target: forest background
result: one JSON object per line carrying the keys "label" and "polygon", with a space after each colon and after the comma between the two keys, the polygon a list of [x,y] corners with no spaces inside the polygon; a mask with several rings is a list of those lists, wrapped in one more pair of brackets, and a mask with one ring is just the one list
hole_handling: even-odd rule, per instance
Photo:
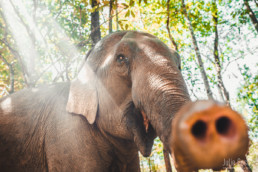
{"label": "forest background", "polygon": [[[41,84],[69,81],[75,78],[86,54],[101,38],[113,32],[121,30],[136,30],[148,32],[156,36],[164,42],[171,48],[177,50],[181,57],[181,63],[182,73],[192,99],[213,99],[224,102],[243,115],[250,129],[251,144],[248,157],[251,168],[258,170],[258,53],[258,0],[252,0],[122,0],[0,0],[0,97],[10,94],[27,87],[35,87]],[[165,171],[164,160],[162,152],[162,143],[156,138],[152,154],[147,158],[141,157],[141,171]],[[237,165],[235,171],[241,170]]]}

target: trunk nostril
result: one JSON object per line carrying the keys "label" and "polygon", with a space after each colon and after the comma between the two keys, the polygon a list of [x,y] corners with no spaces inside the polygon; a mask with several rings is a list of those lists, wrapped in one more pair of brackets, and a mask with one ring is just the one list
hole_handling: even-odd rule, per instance
{"label": "trunk nostril", "polygon": [[204,139],[206,134],[207,127],[206,123],[201,120],[198,120],[192,127],[191,131],[194,137],[198,139]]}
{"label": "trunk nostril", "polygon": [[231,121],[228,117],[220,117],[220,118],[216,120],[216,129],[219,134],[225,136],[229,136],[231,135],[233,131],[232,128],[233,130],[233,125]]}

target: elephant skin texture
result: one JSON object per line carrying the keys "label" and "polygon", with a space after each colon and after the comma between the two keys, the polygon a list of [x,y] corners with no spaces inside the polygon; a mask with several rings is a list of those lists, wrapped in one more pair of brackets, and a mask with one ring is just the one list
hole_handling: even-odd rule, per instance
{"label": "elephant skin texture", "polygon": [[[156,37],[147,33],[135,31],[122,31],[107,36],[97,43],[87,55],[85,63],[76,79],[68,83],[59,83],[47,86],[41,86],[37,88],[25,89],[0,99],[0,171],[92,171],[96,172],[109,171],[140,171],[138,151],[144,156],[150,155],[154,139],[159,136],[165,147],[174,157],[178,171],[190,171],[202,168],[217,168],[221,166],[221,158],[241,156],[246,153],[245,144],[235,147],[229,151],[222,149],[226,152],[220,155],[216,164],[212,164],[213,159],[206,160],[207,165],[202,165],[198,155],[204,155],[191,148],[185,151],[182,147],[190,139],[182,139],[180,132],[189,134],[194,146],[201,146],[196,150],[201,150],[203,144],[196,144],[206,139],[204,135],[198,141],[199,133],[193,129],[195,123],[199,120],[206,122],[209,129],[208,118],[200,115],[186,125],[181,124],[191,111],[195,115],[198,111],[192,110],[199,106],[198,102],[187,105],[190,100],[184,80],[180,72],[180,57],[176,52],[170,49]],[[233,134],[224,134],[230,137],[230,144],[234,144],[233,138],[248,140],[245,135],[247,125],[240,123],[244,133],[238,133],[240,129],[233,123],[239,118],[233,117],[235,112],[228,110],[226,116],[228,124],[233,124]],[[209,107],[201,110],[206,112],[210,107],[219,106],[215,102],[204,101],[204,106]],[[213,148],[219,138],[205,146]],[[241,154],[233,154],[240,149],[242,150]],[[203,127],[204,133],[211,131]],[[212,110],[209,116],[215,116]],[[191,138],[196,137],[197,141]],[[178,121],[175,125],[173,121]],[[189,156],[194,158],[189,160]],[[211,152],[209,155],[214,156]]]}

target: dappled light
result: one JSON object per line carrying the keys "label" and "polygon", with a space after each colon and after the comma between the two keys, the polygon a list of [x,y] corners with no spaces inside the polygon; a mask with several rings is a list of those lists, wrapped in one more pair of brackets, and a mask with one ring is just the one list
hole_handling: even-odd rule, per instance
{"label": "dappled light", "polygon": [[[16,54],[18,60],[21,64],[22,71],[26,85],[31,86],[44,82],[46,76],[50,76],[53,81],[61,80],[65,81],[75,77],[81,64],[81,59],[83,56],[77,49],[72,41],[51,15],[44,5],[38,6],[38,10],[43,12],[44,16],[35,16],[29,15],[31,9],[26,9],[27,6],[21,1],[1,1],[2,14],[5,18],[7,26],[11,33],[16,43],[18,50]],[[34,23],[38,21],[42,21],[42,23]],[[64,78],[65,71],[67,73]]]}
{"label": "dappled light", "polygon": [[[168,1],[96,0],[0,0],[0,120],[0,153],[9,159],[5,161],[0,154],[0,171],[8,171],[10,166],[15,171],[39,164],[48,170],[67,171],[101,171],[105,170],[116,171],[127,168],[127,171],[170,171],[168,162],[172,164],[173,171],[188,171],[221,167],[226,168],[233,167],[235,171],[248,170],[258,171],[257,163],[258,139],[257,135],[258,65],[258,39],[257,0],[230,1],[206,0],[197,1],[191,0]],[[163,151],[169,152],[171,156],[164,158]],[[50,156],[62,158],[48,160]],[[33,154],[35,161],[27,158]],[[33,171],[45,171],[36,167]],[[58,168],[52,164],[62,164]],[[15,166],[11,160],[16,159]],[[49,152],[38,155],[42,151]],[[38,157],[43,158],[39,162]]]}
{"label": "dappled light", "polygon": [[7,113],[12,111],[13,110],[12,107],[13,109],[12,104],[12,98],[9,97],[9,98],[4,99],[0,104],[0,111],[3,111],[3,113]]}
{"label": "dappled light", "polygon": [[[0,4],[7,22],[6,24],[8,25],[11,32],[16,42],[17,47],[22,59],[23,59],[25,65],[27,66],[26,70],[26,75],[25,77],[29,80],[30,76],[34,79],[35,76],[31,76],[35,74],[35,63],[38,59],[38,54],[33,44],[35,40],[31,40],[30,36],[26,30],[26,29],[19,20],[21,20],[24,22],[17,14],[13,6],[13,2],[11,1],[1,1]],[[30,16],[26,15],[30,25],[33,27],[31,30],[35,31],[35,25],[31,20]],[[22,3],[19,3],[19,5],[25,13],[26,14],[28,13],[27,12]],[[33,38],[35,39],[35,32],[33,33],[32,31]],[[21,1],[16,1],[19,2]],[[32,81],[27,81],[30,82]]]}
{"label": "dappled light", "polygon": [[39,89],[37,88],[33,88],[32,91],[33,92],[35,93],[39,91]]}
{"label": "dappled light", "polygon": [[105,59],[105,60],[101,65],[101,69],[104,69],[111,63],[113,58],[112,59],[113,55],[111,54],[106,56],[108,57]]}

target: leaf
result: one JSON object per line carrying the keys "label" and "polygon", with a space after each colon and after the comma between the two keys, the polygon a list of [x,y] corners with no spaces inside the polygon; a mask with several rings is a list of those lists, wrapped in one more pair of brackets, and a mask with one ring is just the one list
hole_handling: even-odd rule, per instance
{"label": "leaf", "polygon": [[126,17],[128,17],[130,14],[130,10],[128,10],[125,16]]}
{"label": "leaf", "polygon": [[135,1],[134,0],[130,0],[129,5],[129,6],[133,7],[135,5]]}
{"label": "leaf", "polygon": [[119,25],[122,29],[123,31],[124,29],[123,25],[121,21],[119,21]]}
{"label": "leaf", "polygon": [[84,6],[88,6],[88,1],[87,0],[83,0],[83,3],[86,5]]}
{"label": "leaf", "polygon": [[122,3],[122,4],[124,7],[124,9],[126,9],[130,6],[125,3]]}
{"label": "leaf", "polygon": [[105,5],[109,5],[109,1],[107,0],[103,0],[103,4]]}
{"label": "leaf", "polygon": [[98,10],[99,11],[100,11],[106,6],[104,5],[103,5],[99,7]]}
{"label": "leaf", "polygon": [[133,11],[131,9],[131,14],[133,17],[134,19],[135,17],[135,15]]}

